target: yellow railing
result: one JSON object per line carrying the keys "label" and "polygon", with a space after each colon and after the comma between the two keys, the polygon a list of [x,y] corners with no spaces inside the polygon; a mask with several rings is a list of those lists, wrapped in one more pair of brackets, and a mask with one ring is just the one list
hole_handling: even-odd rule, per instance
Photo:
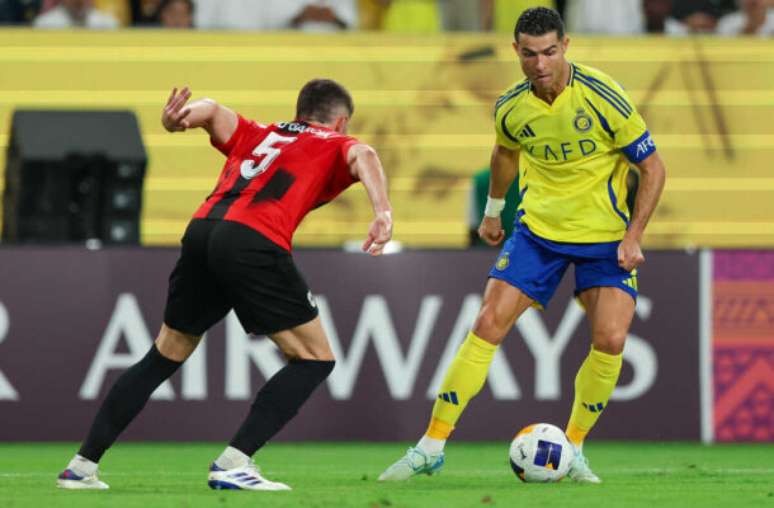
{"label": "yellow railing", "polygon": [[[150,159],[145,189],[142,235],[144,244],[176,244],[190,214],[211,189],[223,161],[201,133],[165,134],[159,123],[160,108],[171,87],[189,84],[197,96],[210,96],[247,116],[267,122],[291,119],[297,90],[311,77],[331,77],[351,88],[356,104],[352,133],[378,148],[390,178],[396,221],[396,238],[411,246],[464,246],[466,239],[465,211],[470,174],[487,164],[493,140],[491,110],[497,95],[521,76],[506,35],[402,36],[364,33],[330,36],[296,34],[209,33],[145,31],[109,33],[0,31],[0,146],[4,155],[11,115],[14,108],[129,108],[138,114]],[[748,39],[621,39],[573,38],[569,58],[607,71],[625,86],[644,115],[669,168],[666,193],[645,239],[649,247],[718,246],[774,246],[774,84],[774,42]],[[311,214],[297,234],[296,245],[334,245],[363,236],[371,214],[363,190],[355,186],[334,203]]]}

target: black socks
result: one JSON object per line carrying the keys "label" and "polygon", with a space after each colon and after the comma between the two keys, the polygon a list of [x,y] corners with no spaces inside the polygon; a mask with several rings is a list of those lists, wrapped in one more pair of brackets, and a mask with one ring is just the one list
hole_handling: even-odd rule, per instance
{"label": "black socks", "polygon": [[269,380],[258,393],[247,417],[229,444],[250,457],[290,421],[320,383],[325,380],[334,368],[335,361],[299,360],[292,360]]}
{"label": "black socks", "polygon": [[[291,420],[313,392],[328,376],[335,366],[335,361],[293,360],[271,378],[258,393],[245,420],[229,444],[250,457]],[[114,383],[96,415],[89,433],[77,454],[91,461],[98,462],[107,449],[113,444],[119,435],[139,413],[158,386],[175,373],[182,363],[173,361],[162,356],[154,345],[142,360],[131,367]]]}
{"label": "black socks", "polygon": [[122,374],[110,389],[97,414],[87,437],[78,454],[94,462],[98,462],[106,450],[114,443],[118,436],[137,415],[141,411],[152,394],[159,385],[175,373],[182,363],[168,359],[161,355],[154,344],[145,357]]}

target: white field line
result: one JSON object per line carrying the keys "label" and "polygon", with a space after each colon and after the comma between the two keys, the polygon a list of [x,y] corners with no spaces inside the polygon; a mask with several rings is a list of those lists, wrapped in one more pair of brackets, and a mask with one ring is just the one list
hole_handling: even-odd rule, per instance
{"label": "white field line", "polygon": [[[618,467],[610,471],[601,470],[605,476],[628,476],[646,474],[669,474],[692,473],[734,475],[774,475],[774,468],[707,468],[699,466],[695,468],[682,467],[678,468],[622,468]],[[49,472],[0,472],[0,478],[27,478],[46,477],[55,478],[57,473]],[[206,473],[196,472],[162,472],[154,471],[153,475],[159,477],[206,477]],[[100,478],[119,477],[144,477],[149,473],[101,472]],[[337,473],[328,471],[325,476],[348,476],[355,480],[361,480],[361,474]],[[497,468],[477,470],[478,474],[489,474],[496,473],[502,470],[507,472],[507,468]],[[289,472],[277,469],[268,474],[272,476],[289,474]],[[460,471],[457,475],[469,475],[471,470]],[[449,472],[452,476],[454,473]]]}

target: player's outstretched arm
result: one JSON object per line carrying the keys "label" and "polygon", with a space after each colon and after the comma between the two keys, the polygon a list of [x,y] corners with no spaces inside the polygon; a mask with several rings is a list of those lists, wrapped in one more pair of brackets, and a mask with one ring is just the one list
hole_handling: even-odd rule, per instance
{"label": "player's outstretched arm", "polygon": [[486,210],[478,231],[480,237],[488,244],[493,246],[499,244],[504,237],[500,214],[504,206],[504,199],[508,190],[512,184],[518,170],[518,152],[497,144],[493,148],[490,165],[491,169],[490,183]]}
{"label": "player's outstretched arm", "polygon": [[658,152],[654,152],[642,161],[636,164],[640,171],[640,180],[632,218],[628,229],[618,249],[618,264],[627,271],[631,271],[645,261],[640,245],[645,228],[657,205],[665,184],[666,171],[664,163]]}
{"label": "player's outstretched arm", "polygon": [[165,129],[170,132],[184,131],[188,129],[200,127],[206,130],[214,141],[220,144],[225,144],[231,137],[237,127],[238,118],[235,112],[219,104],[213,100],[206,98],[195,101],[189,104],[187,102],[192,95],[189,87],[185,87],[178,93],[177,87],[173,89],[162,111],[162,123]]}
{"label": "player's outstretched arm", "polygon": [[392,227],[391,206],[387,194],[387,184],[382,165],[375,150],[367,144],[356,144],[350,148],[347,157],[347,161],[353,176],[359,179],[366,189],[374,211],[375,217],[369,228],[368,237],[363,244],[362,250],[373,255],[378,255],[382,253],[385,245],[392,237]]}

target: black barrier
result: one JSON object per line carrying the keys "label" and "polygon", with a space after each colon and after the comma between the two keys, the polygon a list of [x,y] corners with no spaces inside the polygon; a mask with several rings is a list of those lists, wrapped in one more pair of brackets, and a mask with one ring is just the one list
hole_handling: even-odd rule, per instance
{"label": "black barrier", "polygon": [[95,240],[110,244],[138,244],[140,237],[140,216],[142,205],[142,186],[147,160],[137,121],[133,113],[124,111],[16,111],[13,116],[8,150],[3,201],[3,241],[9,243],[62,243]]}

